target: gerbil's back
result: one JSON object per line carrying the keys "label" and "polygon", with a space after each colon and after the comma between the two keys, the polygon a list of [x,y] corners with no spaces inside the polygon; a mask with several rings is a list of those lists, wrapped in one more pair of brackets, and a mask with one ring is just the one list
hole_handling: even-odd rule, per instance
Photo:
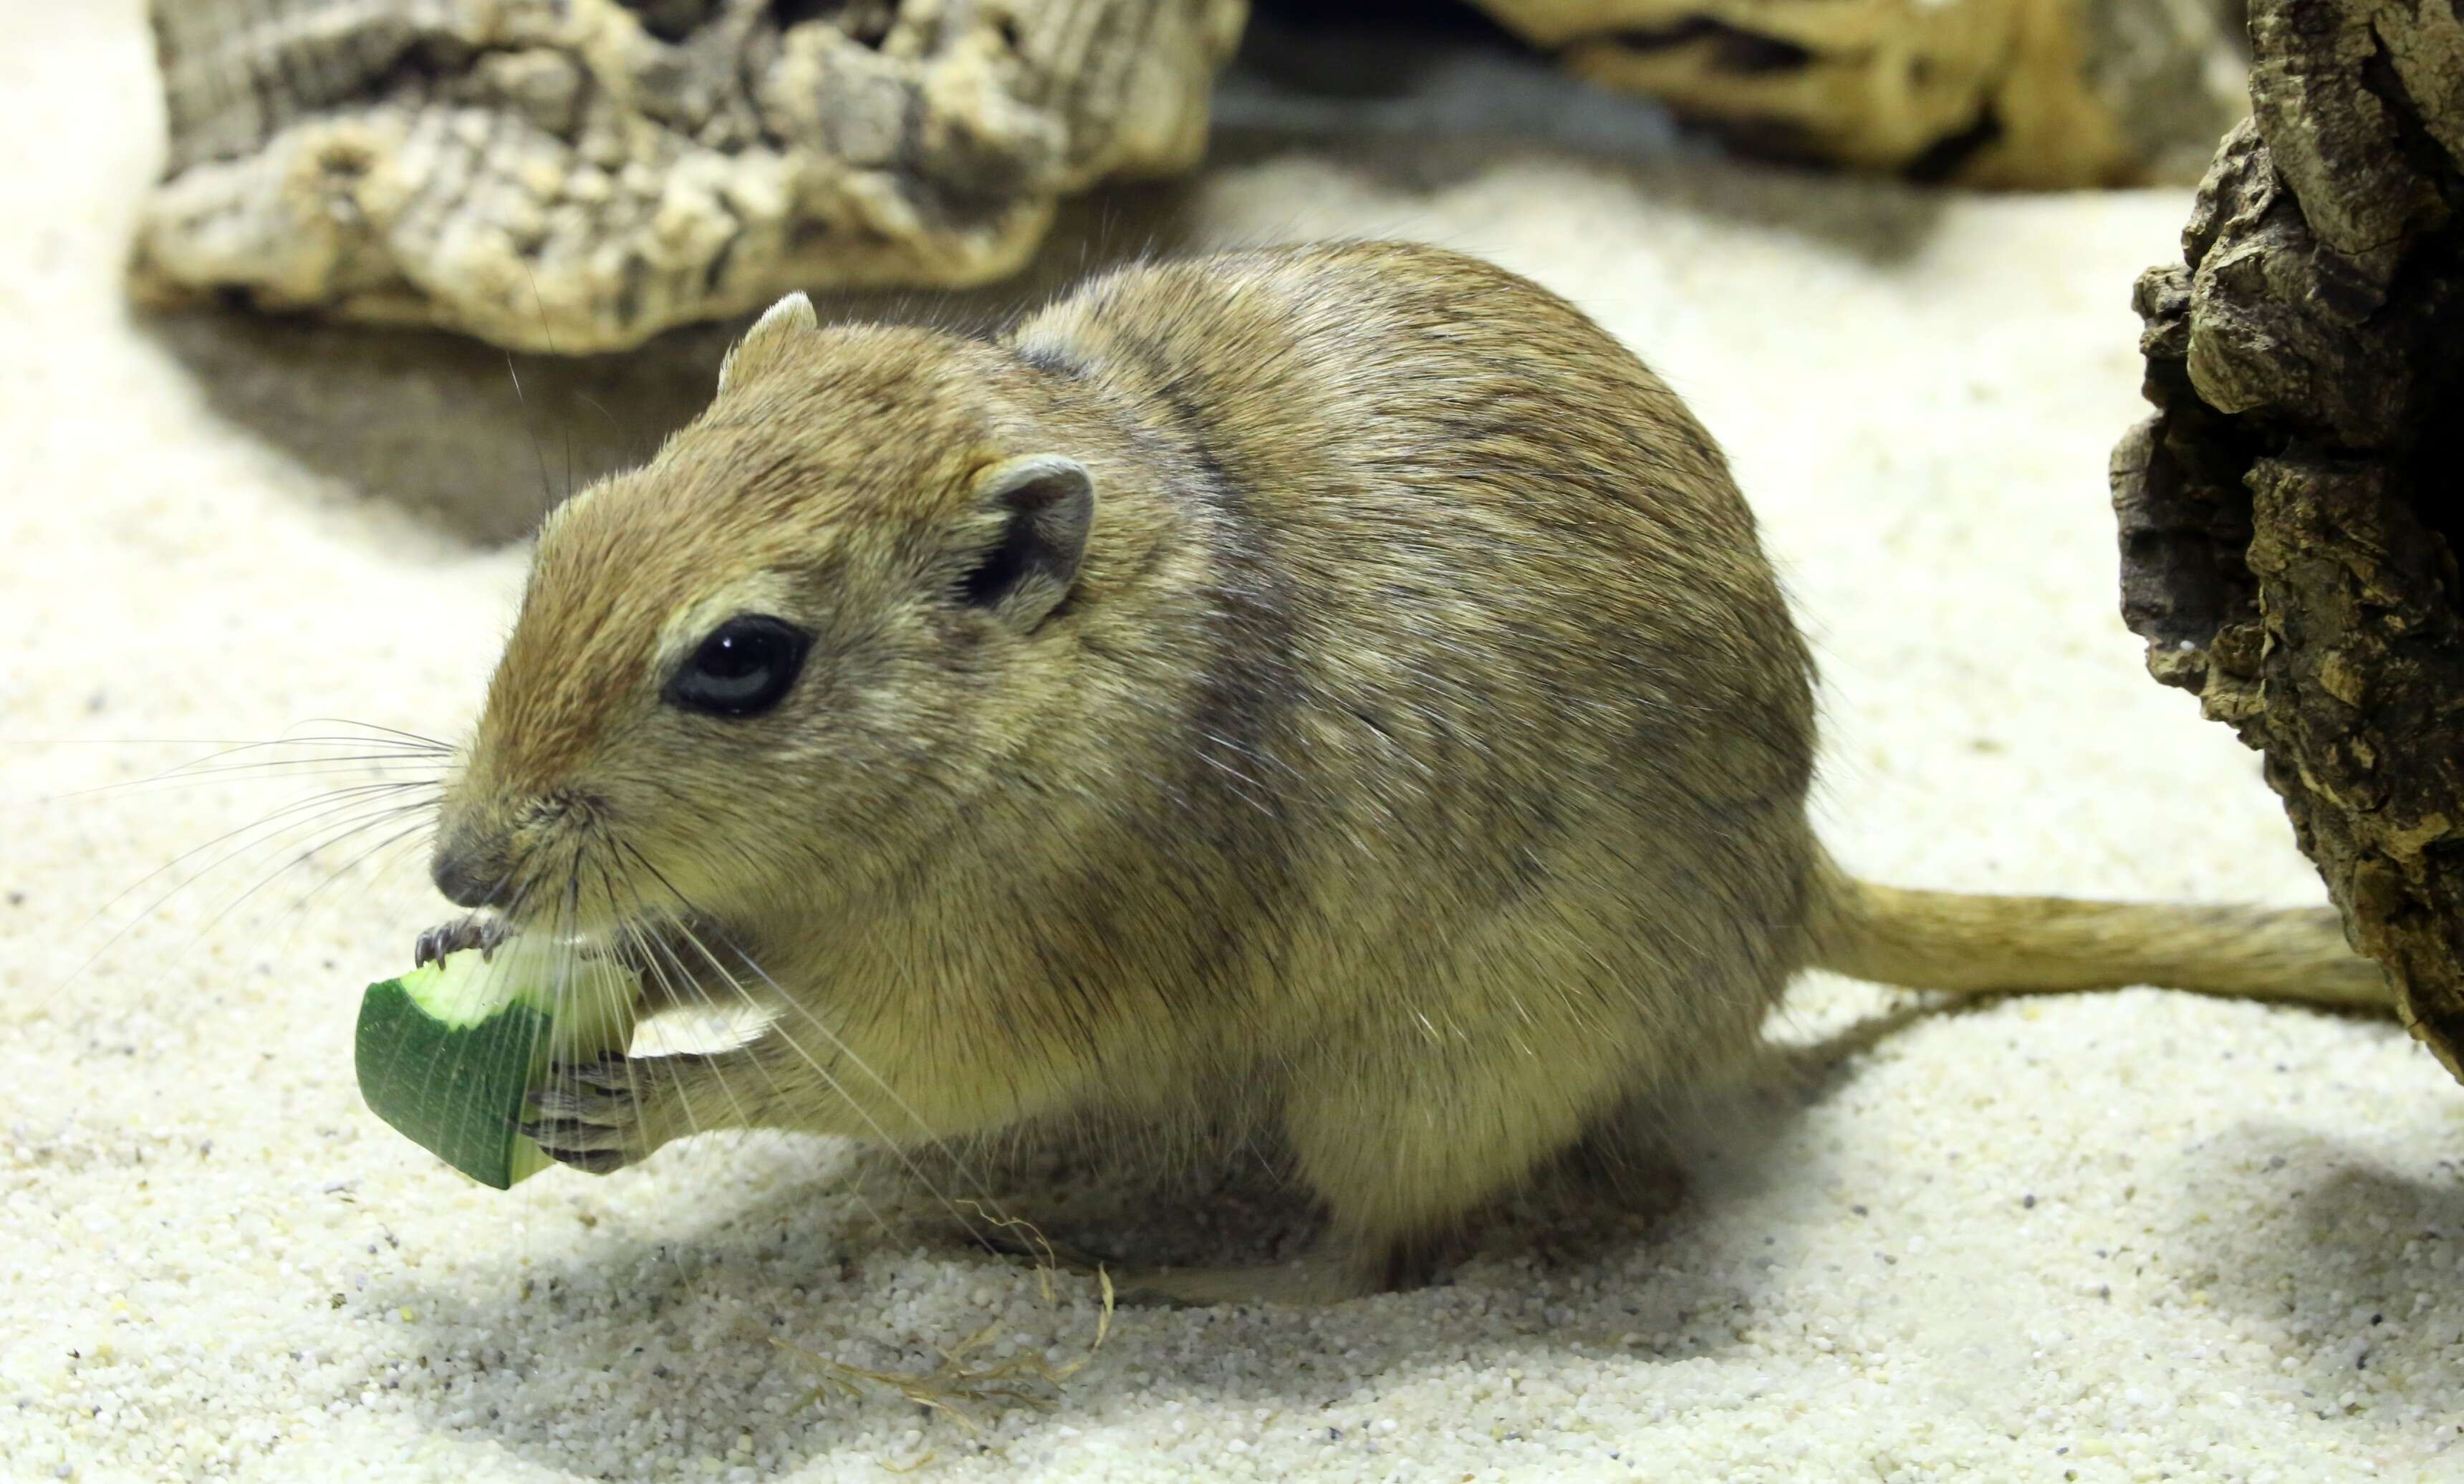
{"label": "gerbil's back", "polygon": [[[1674,395],[1613,338],[1556,296],[1485,263],[1431,248],[1365,244],[1266,251],[1129,269],[1099,279],[1022,325],[1011,338],[1027,360],[1113,395],[1201,471],[1219,525],[1215,579],[1227,679],[1205,719],[1235,745],[1222,766],[1333,847],[1312,871],[1388,879],[1411,862],[1420,867],[1394,919],[1405,933],[1446,901],[1479,906],[1547,888],[1578,895],[1605,877],[1586,913],[1617,912],[1619,933],[1709,936],[1704,953],[1734,954],[1743,924],[1767,924],[1786,973],[1811,845],[1802,815],[1813,748],[1809,662],[1720,452]],[[1670,896],[1715,903],[1699,921],[1669,920]],[[1345,903],[1356,922],[1375,919],[1374,904]]]}

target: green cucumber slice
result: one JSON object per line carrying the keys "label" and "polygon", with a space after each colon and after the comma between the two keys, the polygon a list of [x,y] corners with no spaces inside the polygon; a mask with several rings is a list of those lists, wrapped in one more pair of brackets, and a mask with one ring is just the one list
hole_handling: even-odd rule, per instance
{"label": "green cucumber slice", "polygon": [[555,1162],[514,1126],[527,1115],[526,1095],[542,1082],[552,1061],[583,1061],[627,1048],[633,1028],[639,981],[628,970],[605,958],[583,955],[551,941],[515,938],[488,953],[467,949],[366,989],[354,1038],[356,1070],[363,1101],[386,1123],[476,1182],[504,1189]]}

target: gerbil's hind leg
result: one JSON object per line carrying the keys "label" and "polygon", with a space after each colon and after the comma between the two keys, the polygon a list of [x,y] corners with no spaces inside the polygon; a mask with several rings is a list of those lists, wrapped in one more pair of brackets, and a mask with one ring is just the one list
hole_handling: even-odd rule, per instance
{"label": "gerbil's hind leg", "polygon": [[[1329,1209],[1330,1230],[1316,1251],[1295,1264],[1242,1270],[1170,1270],[1121,1276],[1124,1294],[1198,1304],[1239,1302],[1322,1303],[1422,1286],[1435,1277],[1465,1218],[1510,1189],[1579,1139],[1591,1122],[1613,1103],[1622,1068],[1596,1035],[1585,1046],[1558,1045],[1543,1077],[1521,1056],[1480,1055],[1467,1045],[1441,1047],[1403,1032],[1385,1038],[1373,1029],[1361,1038],[1377,1046],[1335,1044],[1293,1072],[1283,1121],[1301,1173]],[[1520,1026],[1526,1047],[1541,1037],[1541,1026]]]}
{"label": "gerbil's hind leg", "polygon": [[1202,1307],[1255,1302],[1293,1306],[1318,1306],[1381,1292],[1420,1286],[1435,1275],[1434,1265],[1417,1265],[1403,1271],[1371,1258],[1344,1244],[1325,1243],[1296,1260],[1277,1264],[1223,1268],[1143,1268],[1056,1241],[1017,1236],[1002,1231],[983,1232],[971,1229],[968,1236],[997,1253],[1033,1267],[1049,1267],[1089,1278],[1101,1274],[1111,1280],[1116,1299],[1124,1305],[1182,1305]]}
{"label": "gerbil's hind leg", "polygon": [[1406,1291],[1431,1283],[1441,1270],[1441,1243],[1425,1238],[1399,1239],[1368,1245],[1332,1235],[1304,1256],[1287,1263],[1236,1268],[1201,1269],[1112,1269],[1117,1293],[1123,1302],[1209,1306],[1253,1302],[1300,1307],[1329,1304],[1387,1292]]}

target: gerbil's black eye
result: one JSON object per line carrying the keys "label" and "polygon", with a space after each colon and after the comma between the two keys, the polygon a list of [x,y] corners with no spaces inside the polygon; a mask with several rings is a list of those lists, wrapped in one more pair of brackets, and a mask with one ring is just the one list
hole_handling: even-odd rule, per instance
{"label": "gerbil's black eye", "polygon": [[738,615],[720,623],[683,663],[665,689],[665,698],[674,705],[718,715],[746,717],[771,709],[782,699],[797,679],[810,644],[810,634],[783,621],[762,615]]}

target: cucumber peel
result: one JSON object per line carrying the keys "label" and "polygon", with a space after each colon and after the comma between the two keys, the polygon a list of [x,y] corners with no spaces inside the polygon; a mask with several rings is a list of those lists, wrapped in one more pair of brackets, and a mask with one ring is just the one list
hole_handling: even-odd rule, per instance
{"label": "cucumber peel", "polygon": [[386,1123],[481,1185],[506,1189],[555,1162],[515,1126],[528,1117],[527,1095],[543,1084],[552,1063],[585,1061],[625,1050],[630,1040],[639,988],[637,976],[616,963],[576,952],[551,941],[516,938],[488,952],[468,949],[368,987],[362,1001],[355,1040],[355,1065],[363,1101]]}

